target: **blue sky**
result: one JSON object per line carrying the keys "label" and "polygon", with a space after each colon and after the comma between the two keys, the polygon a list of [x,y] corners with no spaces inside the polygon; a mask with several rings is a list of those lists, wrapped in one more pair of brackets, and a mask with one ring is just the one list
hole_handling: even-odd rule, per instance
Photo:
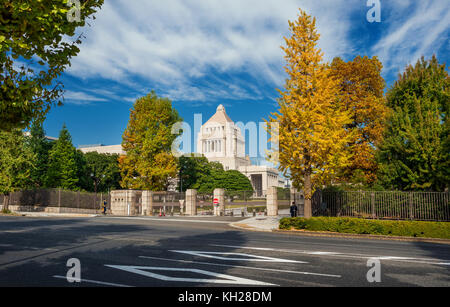
{"label": "blue sky", "polygon": [[435,53],[441,62],[449,63],[450,0],[381,0],[381,23],[369,23],[365,17],[369,8],[365,0],[119,0],[105,0],[105,4],[88,27],[81,30],[86,37],[80,47],[81,51],[61,78],[66,90],[64,106],[52,108],[44,125],[48,135],[56,136],[65,122],[76,146],[87,144],[119,144],[129,117],[129,111],[135,99],[154,90],[161,96],[169,97],[184,120],[192,125],[195,113],[202,113],[204,122],[214,113],[218,104],[223,104],[234,121],[259,122],[277,109],[276,100],[278,96],[276,89],[283,87],[285,77],[283,53],[280,47],[284,42],[283,36],[289,36],[288,21],[296,19],[300,7],[317,18],[317,24],[321,39],[319,45],[324,53],[324,60],[330,61],[337,55],[348,61],[358,55],[378,56],[384,66],[383,75],[389,87],[408,63],[415,63],[420,56],[430,57]]}

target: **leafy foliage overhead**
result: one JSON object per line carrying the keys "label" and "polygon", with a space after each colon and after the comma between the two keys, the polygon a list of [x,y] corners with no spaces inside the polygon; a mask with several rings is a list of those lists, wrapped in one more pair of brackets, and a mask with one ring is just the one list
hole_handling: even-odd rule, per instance
{"label": "leafy foliage overhead", "polygon": [[86,22],[103,4],[103,0],[80,0],[80,21],[69,22],[67,14],[76,7],[67,6],[69,0],[2,0],[0,8],[0,130],[8,130],[27,127],[32,119],[36,118],[41,120],[55,103],[61,104],[62,84],[54,81],[70,64],[70,59],[78,54],[82,36],[75,37],[73,43],[69,40],[75,36],[75,29],[85,26]]}

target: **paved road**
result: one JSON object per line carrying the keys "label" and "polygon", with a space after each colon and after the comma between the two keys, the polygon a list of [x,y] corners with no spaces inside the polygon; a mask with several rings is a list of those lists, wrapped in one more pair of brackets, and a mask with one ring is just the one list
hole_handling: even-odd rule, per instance
{"label": "paved road", "polygon": [[[249,232],[231,228],[227,222],[239,220],[235,218],[121,218],[102,217],[94,218],[52,218],[0,217],[0,286],[74,286],[65,279],[68,269],[66,265],[69,258],[80,259],[82,286],[227,286],[424,286],[450,286],[450,246],[425,243],[296,236],[284,234]],[[367,260],[376,257],[381,261],[381,283],[368,283],[366,276],[368,271]]]}

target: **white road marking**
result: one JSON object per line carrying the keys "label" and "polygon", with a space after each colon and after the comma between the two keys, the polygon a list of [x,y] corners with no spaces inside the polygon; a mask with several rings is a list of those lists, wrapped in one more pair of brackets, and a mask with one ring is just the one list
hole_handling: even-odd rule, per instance
{"label": "white road marking", "polygon": [[318,251],[316,252],[312,252],[309,254],[314,255],[337,255],[341,253],[331,252],[326,252]]}
{"label": "white road marking", "polygon": [[335,252],[317,251],[295,250],[286,249],[270,248],[251,247],[245,246],[221,245],[215,244],[211,244],[211,246],[232,248],[235,249],[243,249],[258,250],[271,251],[300,254],[325,256],[346,258],[365,259],[378,259],[383,260],[404,262],[415,263],[427,264],[442,265],[450,265],[450,260],[443,259],[423,258],[402,257],[392,256],[387,256],[371,255],[361,254],[341,253]]}
{"label": "white road marking", "polygon": [[[197,269],[181,268],[154,267],[138,266],[107,265],[106,265],[105,266],[141,275],[148,277],[157,279],[165,281],[176,282],[208,283],[219,284],[234,284],[241,285],[264,286],[276,286],[278,285],[233,276],[229,275],[206,271]],[[211,276],[221,279],[212,279],[190,278],[186,278],[172,277],[164,275],[153,273],[144,270],[179,272],[188,272]]]}
{"label": "white road marking", "polygon": [[[204,257],[222,260],[231,261],[245,261],[268,262],[292,263],[306,263],[308,262],[283,259],[264,256],[246,254],[242,253],[218,252],[195,251],[173,250],[169,250],[172,252],[181,253],[191,255]],[[233,256],[242,256],[248,258],[234,257],[221,257],[226,255]],[[223,256],[217,256],[221,254]]]}
{"label": "white road marking", "polygon": [[144,256],[139,256],[139,258],[152,259],[157,260],[177,262],[197,264],[206,265],[218,266],[236,268],[240,268],[254,270],[270,271],[274,272],[289,273],[307,275],[311,275],[327,277],[341,278],[341,275],[324,274],[320,273],[306,272],[296,271],[284,270],[264,268],[249,267],[247,266],[232,265],[213,263],[203,262],[184,260],[179,260],[163,258]]}
{"label": "white road marking", "polygon": [[[86,279],[81,279],[81,282],[93,283],[96,284],[108,286],[123,287],[134,287],[132,286],[126,285],[113,283],[98,281]],[[66,276],[60,276],[56,275],[52,277],[62,279],[68,280]]]}
{"label": "white road marking", "polygon": [[129,217],[106,217],[109,219],[129,219],[133,220],[150,221],[158,221],[177,222],[188,222],[203,223],[222,224],[229,224],[233,221],[221,221],[199,220],[181,219],[177,219],[157,218],[147,218]]}

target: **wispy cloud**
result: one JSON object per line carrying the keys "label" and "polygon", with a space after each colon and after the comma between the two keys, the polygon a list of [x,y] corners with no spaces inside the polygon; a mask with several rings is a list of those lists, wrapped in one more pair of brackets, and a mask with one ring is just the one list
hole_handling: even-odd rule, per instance
{"label": "wispy cloud", "polygon": [[386,73],[394,73],[401,72],[407,64],[411,64],[415,62],[422,56],[430,57],[434,53],[444,47],[448,53],[450,45],[448,38],[450,33],[450,2],[447,0],[436,0],[432,1],[395,1],[389,2],[388,7],[392,12],[389,19],[382,21],[389,25],[382,37],[372,48],[372,53],[379,56],[385,67]]}
{"label": "wispy cloud", "polygon": [[[81,78],[104,78],[132,87],[135,76],[176,100],[199,101],[223,99],[224,95],[238,99],[267,96],[266,87],[272,92],[275,86],[280,87],[284,84],[283,55],[280,47],[283,43],[283,36],[289,34],[287,21],[296,19],[299,6],[318,18],[318,29],[322,36],[319,46],[326,52],[327,60],[350,51],[351,45],[347,32],[351,25],[351,11],[361,7],[361,0],[327,0],[323,1],[307,0],[303,1],[289,0],[278,1],[240,0],[197,0],[141,1],[107,0],[91,28],[84,29],[87,39],[82,45],[80,54],[74,59],[69,73]],[[215,83],[213,88],[207,84],[208,80],[218,78],[224,81]],[[239,85],[234,78],[238,74],[244,74],[247,78],[241,78]]]}
{"label": "wispy cloud", "polygon": [[83,92],[65,91],[63,97],[64,95],[64,101],[67,103],[79,105],[85,105],[93,103],[91,102],[96,102],[107,101],[107,99],[99,97],[98,95],[95,96],[87,94],[88,93]]}

